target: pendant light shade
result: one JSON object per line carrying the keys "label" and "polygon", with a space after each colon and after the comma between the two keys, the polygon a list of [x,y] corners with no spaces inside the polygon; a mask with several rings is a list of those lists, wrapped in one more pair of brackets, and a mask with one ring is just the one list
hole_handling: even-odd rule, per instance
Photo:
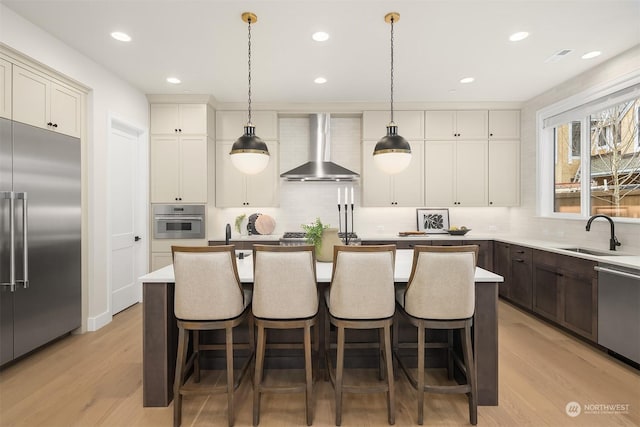
{"label": "pendant light shade", "polygon": [[392,122],[387,127],[387,135],[378,141],[374,150],[374,162],[378,168],[388,174],[396,174],[407,168],[410,163],[412,155],[409,143],[401,136],[397,134],[397,126]]}
{"label": "pendant light shade", "polygon": [[264,170],[268,164],[270,155],[266,144],[259,137],[255,135],[255,127],[251,122],[251,24],[257,22],[257,16],[249,11],[242,14],[242,20],[248,24],[248,121],[246,126],[244,126],[244,134],[236,140],[232,146],[230,153],[231,161],[235,168],[243,173],[252,175],[260,172]]}
{"label": "pendant light shade", "polygon": [[393,12],[385,15],[385,21],[391,24],[391,99],[390,106],[391,120],[387,128],[387,133],[376,145],[373,154],[375,163],[379,169],[388,174],[396,174],[403,171],[409,166],[411,159],[411,149],[409,143],[401,136],[397,132],[397,126],[393,120],[393,97],[394,57],[394,30],[394,22],[398,21],[401,16],[397,13]]}

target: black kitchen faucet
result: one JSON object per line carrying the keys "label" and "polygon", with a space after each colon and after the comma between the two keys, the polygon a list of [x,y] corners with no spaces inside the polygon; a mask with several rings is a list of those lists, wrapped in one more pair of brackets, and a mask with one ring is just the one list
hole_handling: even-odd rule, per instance
{"label": "black kitchen faucet", "polygon": [[614,251],[616,250],[616,246],[620,246],[621,244],[617,239],[615,235],[615,227],[614,222],[609,216],[601,214],[597,214],[599,215],[594,215],[589,218],[585,228],[586,228],[586,231],[590,231],[591,224],[593,220],[599,217],[603,218],[609,221],[611,230],[610,243],[610,250]]}

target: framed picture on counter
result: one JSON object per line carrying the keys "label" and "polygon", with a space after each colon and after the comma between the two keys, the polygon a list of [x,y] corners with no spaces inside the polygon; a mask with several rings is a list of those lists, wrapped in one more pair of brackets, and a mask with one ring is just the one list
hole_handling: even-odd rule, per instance
{"label": "framed picture on counter", "polygon": [[449,227],[449,213],[447,208],[440,209],[420,208],[417,211],[417,230],[430,234],[438,234],[436,233],[446,234]]}

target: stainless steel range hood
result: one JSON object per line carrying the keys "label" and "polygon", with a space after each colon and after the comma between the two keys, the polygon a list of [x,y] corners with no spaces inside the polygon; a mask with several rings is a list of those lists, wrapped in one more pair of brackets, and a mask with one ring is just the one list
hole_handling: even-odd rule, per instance
{"label": "stainless steel range hood", "polygon": [[326,113],[310,114],[310,131],[309,152],[310,160],[306,163],[280,175],[283,178],[289,181],[351,181],[359,178],[359,174],[330,161],[330,115]]}

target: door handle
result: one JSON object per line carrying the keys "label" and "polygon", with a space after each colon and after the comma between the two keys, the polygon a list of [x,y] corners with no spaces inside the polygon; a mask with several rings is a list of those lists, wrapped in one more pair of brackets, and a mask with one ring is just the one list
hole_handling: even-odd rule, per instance
{"label": "door handle", "polygon": [[135,243],[136,242],[141,240],[141,237],[139,236],[135,236],[134,239]]}
{"label": "door handle", "polygon": [[9,288],[11,292],[15,292],[16,283],[15,282],[15,206],[15,192],[10,191],[0,193],[2,196],[2,200],[9,200],[9,232],[10,236],[9,255],[10,260],[9,263],[9,282],[0,283],[0,286]]}
{"label": "door handle", "polygon": [[23,228],[23,280],[17,280],[16,283],[22,283],[24,289],[29,288],[28,269],[28,196],[26,191],[21,193],[16,193],[16,199],[21,199],[23,203],[23,215],[22,213]]}

